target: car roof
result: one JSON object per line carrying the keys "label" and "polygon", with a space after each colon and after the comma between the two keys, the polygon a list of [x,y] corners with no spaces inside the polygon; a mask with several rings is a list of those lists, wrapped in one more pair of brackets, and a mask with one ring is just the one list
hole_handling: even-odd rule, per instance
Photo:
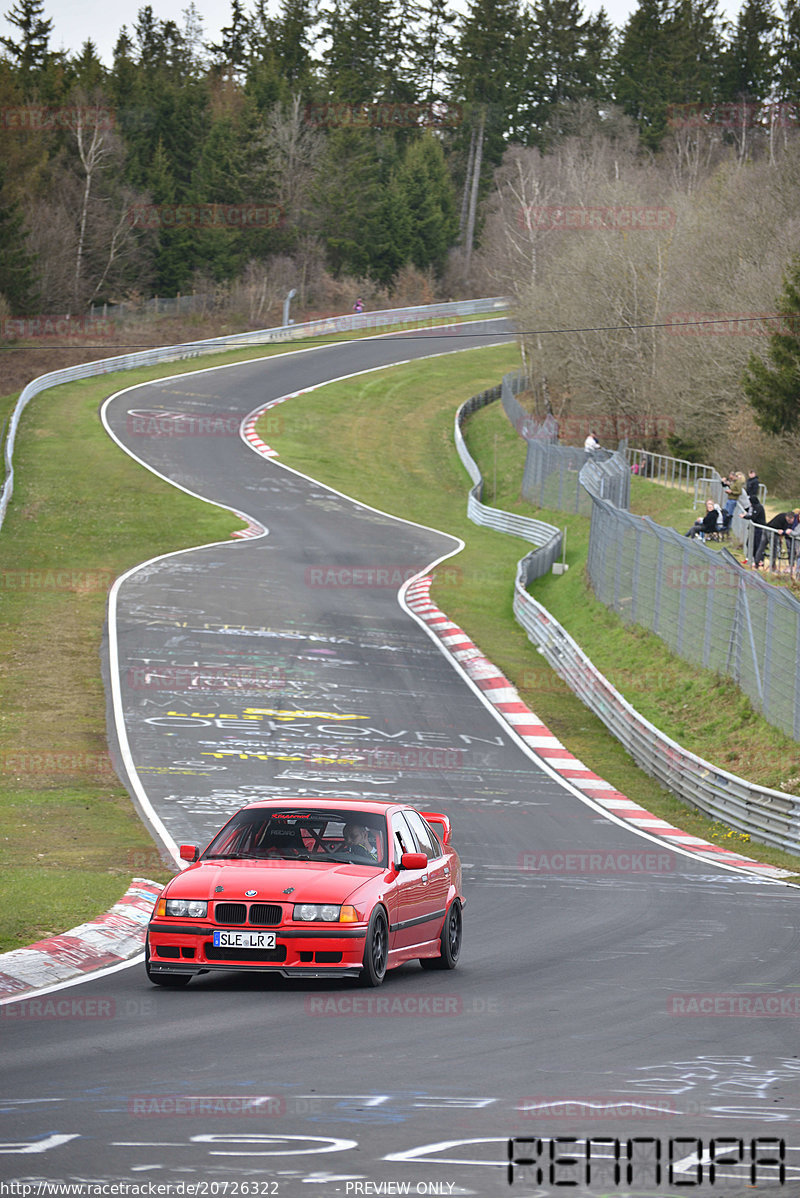
{"label": "car roof", "polygon": [[244,805],[244,809],[251,810],[255,809],[288,808],[353,812],[360,811],[371,814],[384,814],[389,810],[408,808],[411,804],[392,801],[332,798],[299,796],[284,799],[274,798],[266,800],[260,800]]}

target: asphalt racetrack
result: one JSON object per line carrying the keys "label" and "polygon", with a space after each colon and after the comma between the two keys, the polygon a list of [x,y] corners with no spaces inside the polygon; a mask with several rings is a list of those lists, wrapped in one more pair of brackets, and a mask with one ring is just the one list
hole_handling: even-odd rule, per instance
{"label": "asphalt racetrack", "polygon": [[[186,551],[138,568],[121,583],[106,655],[118,702],[110,704],[113,750],[140,807],[151,814],[161,843],[203,843],[241,803],[259,797],[317,795],[396,798],[448,813],[465,869],[465,943],[457,971],[431,974],[414,965],[391,972],[380,990],[362,991],[345,982],[288,981],[279,977],[204,975],[182,990],[161,990],[147,983],[142,963],[0,1009],[3,1081],[0,1194],[54,1194],[275,1195],[454,1194],[735,1195],[800,1193],[800,1053],[795,890],[778,883],[714,867],[612,822],[537,765],[396,598],[401,581],[458,548],[454,538],[382,515],[254,453],[238,435],[147,435],[136,413],[242,418],[272,398],[400,360],[488,343],[507,326],[482,322],[440,339],[411,335],[368,339],[175,378],[120,392],[105,407],[111,433],[137,457],[183,487],[249,515],[268,535]],[[581,870],[573,863],[590,850],[603,853],[603,867]],[[71,1191],[32,1185],[45,1180],[78,1185]]]}

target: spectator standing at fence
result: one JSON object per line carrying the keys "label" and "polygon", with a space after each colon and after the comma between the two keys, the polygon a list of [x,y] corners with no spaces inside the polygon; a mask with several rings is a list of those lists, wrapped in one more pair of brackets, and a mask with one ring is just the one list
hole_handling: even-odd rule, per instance
{"label": "spectator standing at fence", "polygon": [[739,475],[731,469],[727,478],[722,480],[723,484],[728,496],[725,505],[725,512],[728,518],[727,523],[729,524],[736,510],[737,502],[741,495],[743,490]]}
{"label": "spectator standing at fence", "polygon": [[748,472],[748,478],[745,487],[746,494],[750,502],[751,508],[758,500],[760,482],[757,474],[755,470],[751,469]]}
{"label": "spectator standing at fence", "polygon": [[364,300],[360,297],[356,299],[356,300],[353,306],[353,310],[356,314],[364,312]]}
{"label": "spectator standing at fence", "polygon": [[754,557],[753,564],[755,568],[759,568],[769,541],[774,540],[775,536],[786,536],[789,549],[790,565],[793,557],[792,551],[794,546],[791,537],[800,525],[800,508],[792,511],[779,513],[766,522],[766,529],[773,529],[772,538],[768,532],[762,532],[762,538]]}
{"label": "spectator standing at fence", "polygon": [[767,534],[762,526],[766,525],[766,514],[756,492],[755,498],[751,502],[750,512],[744,513],[743,518],[751,520],[753,525],[752,538],[753,566],[758,567],[755,563],[762,561]]}
{"label": "spectator standing at fence", "polygon": [[689,530],[684,535],[690,538],[709,536],[717,531],[718,520],[721,514],[719,509],[712,499],[708,499],[705,505],[706,510],[703,516],[697,520]]}
{"label": "spectator standing at fence", "polygon": [[593,453],[600,448],[600,443],[593,431],[590,431],[585,439],[584,448],[586,452]]}

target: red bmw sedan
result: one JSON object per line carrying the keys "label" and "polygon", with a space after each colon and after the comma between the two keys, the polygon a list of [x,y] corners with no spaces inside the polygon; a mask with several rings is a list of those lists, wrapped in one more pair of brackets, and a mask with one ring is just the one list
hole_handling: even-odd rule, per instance
{"label": "red bmw sedan", "polygon": [[417,958],[425,968],[453,969],[461,949],[463,893],[460,860],[450,844],[450,821],[445,815],[419,811],[409,805],[317,799],[295,801],[272,800],[251,804],[234,814],[201,854],[196,846],[181,845],[181,857],[192,863],[165,886],[156,903],[146,941],[146,972],[151,982],[163,986],[183,986],[195,975],[212,971],[271,971],[290,977],[357,978],[364,986],[380,986],[388,969]]}

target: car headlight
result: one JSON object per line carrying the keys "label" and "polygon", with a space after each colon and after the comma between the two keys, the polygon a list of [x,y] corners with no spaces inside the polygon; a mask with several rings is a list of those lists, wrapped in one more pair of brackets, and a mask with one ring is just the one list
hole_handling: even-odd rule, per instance
{"label": "car headlight", "polygon": [[316,904],[305,903],[295,905],[293,909],[293,918],[298,921],[316,922],[339,922],[341,909],[339,905],[325,904]]}
{"label": "car headlight", "polygon": [[180,899],[166,899],[166,915],[171,916],[197,918],[205,918],[207,915],[208,901]]}

